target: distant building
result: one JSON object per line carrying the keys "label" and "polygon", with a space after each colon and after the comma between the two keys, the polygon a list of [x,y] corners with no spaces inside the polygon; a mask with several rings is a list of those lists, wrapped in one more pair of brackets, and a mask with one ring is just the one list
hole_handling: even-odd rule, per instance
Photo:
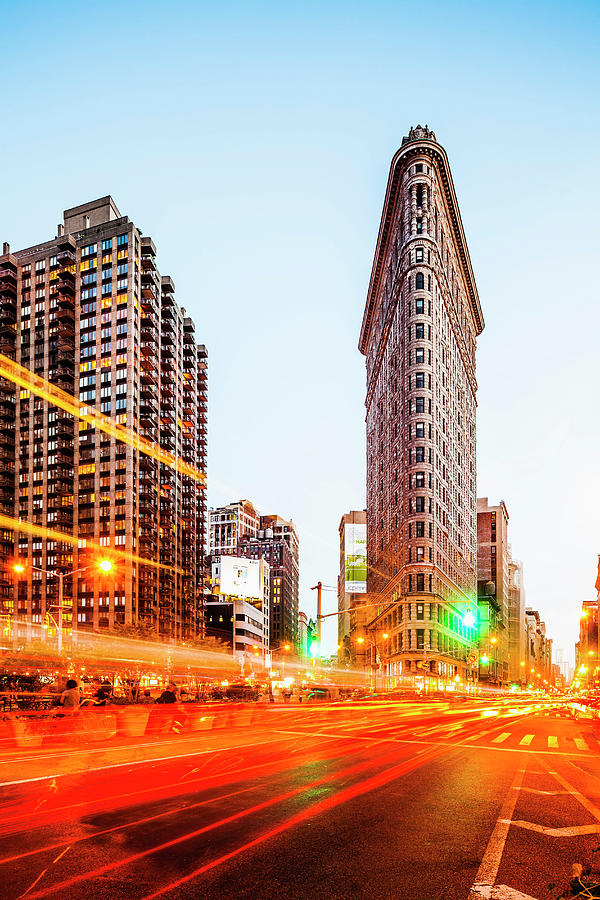
{"label": "distant building", "polygon": [[509,679],[511,683],[522,684],[527,683],[526,660],[527,662],[525,613],[526,605],[523,569],[522,562],[509,558],[509,570],[508,599],[508,645]]}
{"label": "distant building", "polygon": [[[600,658],[599,635],[599,604],[598,599],[583,601],[580,616],[580,636],[575,648],[575,678],[582,686],[595,688],[600,686]],[[599,578],[596,586],[600,589],[600,565],[599,567]]]}
{"label": "distant building", "polygon": [[297,531],[293,521],[287,521],[276,515],[260,515],[259,528],[255,536],[247,536],[238,542],[238,554],[249,558],[266,560],[269,565],[271,582],[270,593],[271,600],[270,635],[271,645],[274,650],[288,642],[297,648],[299,639],[298,621],[299,577],[299,544]]}
{"label": "distant building", "polygon": [[541,620],[539,611],[527,608],[526,613],[527,648],[527,661],[528,683],[535,688],[544,687],[544,682],[551,683],[552,677],[552,640],[546,637],[546,627],[545,622]]}
{"label": "distant building", "polygon": [[[263,656],[270,651],[269,632],[270,604],[269,600],[270,588],[270,577],[269,566],[263,559],[255,560],[227,555],[211,558],[211,578],[213,595],[207,603],[206,620],[207,633],[218,637],[214,630],[218,625],[230,627],[227,623],[227,615],[233,616],[231,644],[236,657],[253,656]],[[231,607],[230,611],[219,609],[226,606]],[[256,611],[251,613],[250,607]]]}
{"label": "distant building", "polygon": [[308,615],[302,610],[300,610],[298,616],[298,655],[301,659],[305,659],[308,654],[308,648],[307,644],[308,640]]}
{"label": "distant building", "polygon": [[356,629],[365,629],[367,610],[361,608],[366,605],[367,574],[366,542],[367,518],[366,510],[348,512],[342,516],[339,527],[340,565],[338,579],[338,658],[340,662],[352,663],[361,662],[357,657],[358,646],[352,642],[352,636]]}
{"label": "distant building", "polygon": [[[480,662],[479,675],[480,681],[487,681],[498,686],[506,686],[509,680],[509,575],[508,512],[503,500],[497,506],[489,506],[488,497],[477,499],[477,589],[479,613],[479,642]],[[484,655],[490,660],[485,664],[480,663]]]}
{"label": "distant building", "polygon": [[231,647],[235,659],[252,661],[256,659],[263,661],[269,648],[265,643],[268,624],[264,617],[264,609],[253,603],[240,599],[232,599],[228,601],[218,601],[211,599],[206,604],[206,635],[217,638]]}
{"label": "distant building", "polygon": [[252,504],[249,500],[239,500],[218,508],[210,508],[209,513],[209,555],[214,556],[237,553],[238,542],[244,538],[256,535],[259,527],[259,517]]}

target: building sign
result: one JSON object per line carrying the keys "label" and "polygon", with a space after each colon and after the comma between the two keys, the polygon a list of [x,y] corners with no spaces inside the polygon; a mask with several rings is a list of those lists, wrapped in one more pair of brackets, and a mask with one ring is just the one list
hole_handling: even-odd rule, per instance
{"label": "building sign", "polygon": [[345,593],[366,593],[367,569],[366,544],[366,524],[350,524],[345,526],[344,533],[345,577]]}
{"label": "building sign", "polygon": [[261,560],[254,560],[230,556],[222,556],[220,560],[220,580],[219,593],[227,595],[249,599],[263,600],[263,576],[261,564]]}

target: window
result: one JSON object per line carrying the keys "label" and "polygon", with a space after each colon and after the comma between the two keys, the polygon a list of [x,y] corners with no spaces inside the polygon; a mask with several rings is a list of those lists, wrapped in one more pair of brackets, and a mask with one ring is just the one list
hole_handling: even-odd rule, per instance
{"label": "window", "polygon": [[422,231],[422,226],[423,220],[420,216],[418,219],[417,217],[416,229],[416,233],[421,235]]}
{"label": "window", "polygon": [[424,348],[418,348],[415,353],[415,363],[418,364],[423,364],[425,361],[425,353]]}
{"label": "window", "polygon": [[425,413],[425,399],[422,397],[417,397],[415,403],[415,413]]}
{"label": "window", "polygon": [[423,324],[417,324],[415,327],[415,338],[418,339],[424,339],[425,337],[425,325]]}
{"label": "window", "polygon": [[415,475],[415,488],[425,488],[425,472],[416,472]]}
{"label": "window", "polygon": [[127,245],[128,243],[128,235],[126,234],[122,234],[117,237],[117,247],[121,247]]}
{"label": "window", "polygon": [[425,497],[417,497],[415,500],[415,506],[416,512],[421,513],[425,512]]}
{"label": "window", "polygon": [[416,588],[417,592],[423,592],[425,589],[425,578],[424,574],[417,574],[416,579]]}
{"label": "window", "polygon": [[417,447],[415,450],[415,462],[425,462],[425,447]]}
{"label": "window", "polygon": [[417,299],[415,302],[415,313],[418,314],[424,314],[424,299],[420,298],[422,299]]}
{"label": "window", "polygon": [[417,372],[415,376],[415,386],[418,388],[425,388],[425,374],[421,372]]}
{"label": "window", "polygon": [[[422,602],[416,602],[416,616],[417,620],[424,620],[424,612],[425,604]],[[419,577],[417,575],[417,580]]]}
{"label": "window", "polygon": [[424,289],[424,275],[421,273],[417,273],[415,277],[415,289],[419,290],[420,289]]}
{"label": "window", "polygon": [[421,538],[425,536],[425,525],[424,521],[418,521],[415,523],[416,533],[416,537],[421,537]]}
{"label": "window", "polygon": [[415,172],[418,174],[423,172],[423,164],[416,164],[415,168]]}
{"label": "window", "polygon": [[102,251],[108,251],[112,250],[112,237],[111,239],[103,240],[102,243]]}
{"label": "window", "polygon": [[81,256],[84,257],[90,256],[96,253],[97,249],[97,244],[91,244],[82,248],[81,252]]}
{"label": "window", "polygon": [[415,438],[425,438],[425,423],[421,422],[417,422],[415,428]]}

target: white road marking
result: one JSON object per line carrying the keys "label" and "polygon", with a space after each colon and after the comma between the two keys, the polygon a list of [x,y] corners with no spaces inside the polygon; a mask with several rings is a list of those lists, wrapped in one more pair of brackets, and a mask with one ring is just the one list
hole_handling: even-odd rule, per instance
{"label": "white road marking", "polygon": [[521,790],[525,792],[532,793],[537,795],[548,796],[552,796],[568,794],[570,792],[563,790],[553,790],[555,791],[537,789],[529,787],[522,786]]}
{"label": "white road marking", "polygon": [[555,736],[548,736],[548,747],[557,748],[558,748],[558,738]]}
{"label": "white road marking", "polygon": [[[600,810],[589,800],[583,795],[562,776],[557,772],[548,770],[549,774],[552,774],[556,779],[568,792],[571,795],[596,819],[596,821],[600,822]],[[540,758],[540,762],[544,765],[544,761]]]}
{"label": "white road marking", "polygon": [[469,900],[478,900],[483,897],[492,898],[492,891],[499,868],[510,825],[510,820],[514,811],[520,788],[522,784],[525,772],[525,768],[517,770],[512,784],[506,795],[500,811],[500,815],[493,830],[476,876],[475,881],[469,895]]}
{"label": "white road marking", "polygon": [[563,837],[577,836],[589,834],[600,833],[600,824],[594,824],[553,828],[521,820],[513,820],[506,823],[506,824],[538,832],[548,836]]}
{"label": "white road marking", "polygon": [[510,733],[504,732],[492,739],[493,744],[494,743],[501,743],[505,741],[506,739],[510,737]]}
{"label": "white road marking", "polygon": [[584,751],[590,750],[589,749],[589,748],[585,741],[581,738],[574,738],[574,742],[577,749]]}
{"label": "white road marking", "polygon": [[530,745],[535,735],[531,734],[527,734],[519,741],[520,745]]}
{"label": "white road marking", "polygon": [[483,885],[479,886],[475,886],[471,892],[473,896],[482,900],[538,900],[530,895],[525,894],[513,888],[503,885]]}

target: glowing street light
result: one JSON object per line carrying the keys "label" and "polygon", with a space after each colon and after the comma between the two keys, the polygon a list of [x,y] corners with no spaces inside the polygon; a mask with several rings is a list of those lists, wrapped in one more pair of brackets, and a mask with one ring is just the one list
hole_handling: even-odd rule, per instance
{"label": "glowing street light", "polygon": [[[53,570],[46,570],[36,566],[30,565],[29,567],[33,570],[41,572],[50,577],[54,577],[58,578],[59,587],[58,598],[58,622],[55,623],[57,629],[58,643],[58,650],[59,656],[62,652],[63,640],[63,608],[64,586],[64,578],[77,574],[91,568],[96,564],[103,574],[107,574],[113,570],[113,562],[109,559],[104,558],[95,563],[91,563],[69,572],[57,572]],[[21,575],[26,572],[27,565],[18,560],[11,566],[16,575]],[[54,620],[47,608],[47,615]],[[47,623],[44,629],[48,630]]]}
{"label": "glowing street light", "polygon": [[476,624],[476,619],[474,613],[469,609],[465,614],[463,618],[463,625],[468,628],[473,628]]}

